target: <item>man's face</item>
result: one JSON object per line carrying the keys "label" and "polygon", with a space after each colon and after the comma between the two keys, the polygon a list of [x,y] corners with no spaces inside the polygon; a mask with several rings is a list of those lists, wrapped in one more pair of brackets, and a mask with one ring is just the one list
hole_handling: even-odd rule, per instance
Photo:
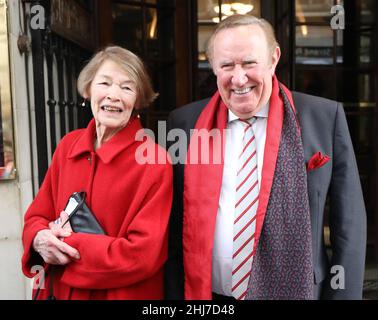
{"label": "man's face", "polygon": [[269,101],[272,89],[272,80],[280,55],[280,49],[277,47],[272,54],[268,49],[267,41],[263,31],[258,25],[251,25],[249,26],[243,26],[222,30],[215,37],[213,44],[212,64],[214,72],[217,77],[217,85],[222,99],[228,108],[238,117],[244,119],[248,119],[255,115],[257,111]]}

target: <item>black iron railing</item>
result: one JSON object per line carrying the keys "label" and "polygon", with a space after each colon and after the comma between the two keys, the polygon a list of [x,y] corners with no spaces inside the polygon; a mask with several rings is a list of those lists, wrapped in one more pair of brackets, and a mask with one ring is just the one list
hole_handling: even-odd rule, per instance
{"label": "black iron railing", "polygon": [[29,29],[32,40],[32,55],[34,90],[35,117],[36,141],[38,169],[38,181],[40,185],[48,168],[49,160],[61,138],[70,131],[87,125],[91,117],[91,110],[81,108],[82,98],[78,95],[76,87],[76,81],[79,73],[85,61],[88,60],[92,52],[71,41],[64,38],[51,30],[50,11],[51,1],[46,0],[44,1],[31,1],[29,9],[35,5],[42,6],[45,10],[45,28],[33,28],[29,25]]}

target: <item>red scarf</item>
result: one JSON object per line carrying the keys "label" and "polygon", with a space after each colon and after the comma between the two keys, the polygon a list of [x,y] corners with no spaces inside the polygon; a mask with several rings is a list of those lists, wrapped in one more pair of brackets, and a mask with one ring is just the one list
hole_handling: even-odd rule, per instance
{"label": "red scarf", "polygon": [[[199,164],[190,164],[193,154],[198,153],[198,158],[201,159],[201,146],[193,143],[198,136],[193,134],[190,141],[184,173],[184,188],[183,203],[184,207],[183,230],[183,246],[185,281],[185,299],[212,299],[212,253],[214,238],[215,225],[222,182],[225,139],[223,134],[213,139],[209,139],[210,155],[213,151],[221,153],[221,162],[208,164],[199,162]],[[269,110],[264,158],[259,203],[257,211],[255,251],[260,235],[268,203],[273,180],[282,129],[284,110],[283,101],[279,94],[278,79],[274,76]],[[220,129],[222,133],[227,126],[228,110],[217,91],[200,115],[196,123],[195,130],[205,129],[209,131],[213,129]],[[289,90],[281,84],[292,105],[293,106],[291,94]]]}

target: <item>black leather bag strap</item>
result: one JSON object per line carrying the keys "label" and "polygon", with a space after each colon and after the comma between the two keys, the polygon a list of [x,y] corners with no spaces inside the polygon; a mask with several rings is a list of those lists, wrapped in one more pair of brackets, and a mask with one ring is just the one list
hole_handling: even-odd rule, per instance
{"label": "black leather bag strap", "polygon": [[56,300],[55,296],[54,295],[54,275],[55,271],[53,266],[51,266],[50,278],[49,285],[49,297],[48,295],[47,300]]}

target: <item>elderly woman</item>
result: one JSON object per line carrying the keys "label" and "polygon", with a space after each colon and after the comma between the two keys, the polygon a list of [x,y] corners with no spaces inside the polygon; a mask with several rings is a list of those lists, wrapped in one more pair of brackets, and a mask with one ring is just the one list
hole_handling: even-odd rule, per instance
{"label": "elderly woman", "polygon": [[[37,299],[47,299],[51,293],[58,299],[163,299],[163,268],[167,255],[167,228],[172,198],[172,170],[168,160],[161,164],[139,164],[135,156],[137,148],[143,143],[136,138],[136,133],[142,128],[137,114],[138,110],[150,104],[156,96],[151,87],[150,80],[140,59],[130,51],[117,47],[108,47],[95,55],[82,71],[78,80],[78,92],[90,102],[94,118],[85,129],[75,130],[64,137],[55,151],[50,168],[36,197],[26,213],[23,234],[24,253],[22,259],[23,273],[29,277],[35,276],[36,265],[43,266],[47,277]],[[105,234],[74,232],[69,223],[63,224],[69,216],[63,211],[71,194],[80,191],[86,192],[86,203],[103,229]],[[167,159],[166,152],[151,140],[143,141],[154,148],[157,159]]]}

